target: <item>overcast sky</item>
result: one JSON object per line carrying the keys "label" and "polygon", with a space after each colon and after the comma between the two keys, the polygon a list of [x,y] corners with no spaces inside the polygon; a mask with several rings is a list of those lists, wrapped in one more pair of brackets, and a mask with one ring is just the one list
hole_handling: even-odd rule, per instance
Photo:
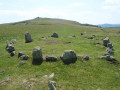
{"label": "overcast sky", "polygon": [[20,21],[25,20],[31,19],[37,17],[42,17],[55,18],[59,18],[71,20],[77,21],[81,23],[98,24],[108,23],[115,24],[120,24],[120,0],[0,0],[0,23],[4,23]]}

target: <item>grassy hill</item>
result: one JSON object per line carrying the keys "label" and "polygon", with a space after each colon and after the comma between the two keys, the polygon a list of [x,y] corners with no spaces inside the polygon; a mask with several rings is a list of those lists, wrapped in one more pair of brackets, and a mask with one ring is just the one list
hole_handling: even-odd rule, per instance
{"label": "grassy hill", "polygon": [[[74,21],[64,20],[58,19],[40,18],[36,18],[34,19],[15,23],[7,24],[1,24],[0,27],[0,81],[7,80],[5,79],[9,78],[12,80],[9,82],[0,83],[0,90],[23,90],[27,89],[34,90],[49,90],[48,83],[48,78],[44,77],[44,75],[49,75],[54,72],[55,76],[55,77],[49,80],[51,80],[56,81],[57,85],[57,90],[119,90],[120,88],[120,65],[112,64],[112,63],[105,60],[98,59],[101,55],[102,57],[106,51],[106,47],[103,46],[102,39],[103,39],[107,36],[109,36],[110,40],[114,46],[115,52],[113,56],[119,61],[120,61],[120,55],[119,57],[120,51],[120,28],[106,28],[102,30],[101,29],[101,28],[90,26],[86,26]],[[56,62],[45,62],[45,61],[40,65],[32,65],[32,51],[35,46],[39,46],[42,48],[43,56],[44,57],[47,55],[53,55],[58,57],[58,61]],[[63,63],[60,58],[60,57],[64,51],[65,50],[74,50],[76,53],[78,57],[77,61],[75,64],[65,65]],[[16,51],[16,55],[12,57],[10,57],[9,53],[5,50],[6,44],[6,40],[10,40],[16,38],[17,42],[14,46]],[[19,63],[23,61],[17,58],[17,54],[18,52],[22,52],[30,56],[30,60],[24,61],[27,64],[20,66]],[[33,39],[33,42],[29,43],[25,43],[25,38],[24,34],[28,31],[30,33]],[[59,34],[59,38],[51,38],[53,37],[46,38],[46,37],[51,36],[53,32],[57,32]],[[90,57],[90,61],[82,61],[81,58],[87,55]],[[96,37],[92,39],[88,39],[85,37],[89,37],[93,35],[97,36]],[[81,37],[80,33],[85,33]],[[100,43],[100,45],[96,46],[96,43]],[[74,35],[77,37],[72,37]],[[45,39],[40,38],[45,37]]]}

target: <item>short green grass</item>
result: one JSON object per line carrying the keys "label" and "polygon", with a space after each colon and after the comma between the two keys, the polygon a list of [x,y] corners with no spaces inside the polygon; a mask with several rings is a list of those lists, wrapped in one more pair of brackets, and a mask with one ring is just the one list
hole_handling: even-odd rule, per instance
{"label": "short green grass", "polygon": [[[115,52],[114,56],[119,62],[120,60],[120,32],[119,34],[120,28],[110,28],[102,30],[99,28],[95,27],[83,26],[75,24],[68,24],[64,23],[66,24],[52,24],[40,25],[34,24],[36,25],[30,24],[25,25],[23,24],[18,24],[12,25],[8,24],[0,25],[0,81],[2,81],[8,78],[12,79],[11,80],[10,82],[1,83],[0,86],[0,90],[23,90],[27,89],[36,90],[49,90],[48,83],[49,78],[45,78],[42,76],[47,75],[49,75],[54,72],[55,73],[55,77],[50,80],[52,80],[56,81],[57,85],[57,90],[111,90],[120,90],[120,65],[111,64],[111,63],[105,60],[102,60],[98,58],[103,55],[106,51],[105,52],[106,48],[102,44],[102,39],[109,35],[110,39],[110,42],[112,42],[114,46]],[[43,56],[49,55],[53,55],[58,57],[58,61],[56,62],[45,62],[45,61],[40,65],[32,65],[32,50],[33,50],[35,46],[39,46],[42,48]],[[65,65],[63,63],[60,59],[60,57],[64,51],[65,50],[74,50],[78,56],[77,62],[75,64]],[[6,44],[6,40],[10,40],[12,39],[16,39],[18,43],[14,44],[16,52],[16,56],[10,57],[9,53],[5,50]],[[30,60],[24,61],[26,64],[22,66],[19,66],[19,63],[23,60],[19,60],[17,57],[17,53],[20,52],[20,51],[30,56]],[[25,39],[24,35],[27,30],[31,35],[34,41],[30,43],[25,43]],[[53,32],[57,32],[59,34],[59,38],[55,38],[41,39],[42,36],[47,37],[47,36],[51,36]],[[82,61],[80,57],[86,56],[84,55],[86,55],[90,56],[90,60],[88,61]],[[93,36],[91,35],[96,35],[96,37],[92,40],[84,38],[84,37]],[[82,36],[79,34],[83,32],[87,32]],[[69,44],[63,44],[66,42],[72,42]],[[97,46],[95,45],[99,42],[101,45]],[[23,80],[27,80],[27,82],[23,83]],[[75,35],[76,37],[75,38],[71,37],[71,36]],[[27,88],[28,85],[31,85],[31,87]],[[48,43],[54,41],[56,43]]]}

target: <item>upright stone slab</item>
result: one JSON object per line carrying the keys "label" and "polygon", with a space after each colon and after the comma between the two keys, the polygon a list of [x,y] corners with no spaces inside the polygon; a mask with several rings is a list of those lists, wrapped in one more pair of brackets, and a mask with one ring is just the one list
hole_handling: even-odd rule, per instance
{"label": "upright stone slab", "polygon": [[30,32],[26,32],[25,35],[25,42],[27,43],[32,42],[32,39],[30,34],[28,33]]}
{"label": "upright stone slab", "polygon": [[109,40],[109,37],[105,37],[107,38],[103,39],[103,44],[106,48],[109,42],[110,44]]}
{"label": "upright stone slab", "polygon": [[43,60],[42,55],[42,49],[38,46],[36,46],[33,50],[32,54],[33,58],[33,62],[32,63],[37,65],[41,64]]}
{"label": "upright stone slab", "polygon": [[77,59],[76,53],[74,51],[70,50],[66,50],[65,52],[64,50],[63,56],[62,54],[61,58],[64,64],[68,64],[75,63]]}

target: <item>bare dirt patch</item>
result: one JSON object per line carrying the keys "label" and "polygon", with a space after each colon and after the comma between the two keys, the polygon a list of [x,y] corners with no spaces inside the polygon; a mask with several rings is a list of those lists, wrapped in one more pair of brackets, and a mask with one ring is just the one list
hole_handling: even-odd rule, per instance
{"label": "bare dirt patch", "polygon": [[59,41],[55,40],[50,40],[52,41],[43,42],[44,45],[48,45],[55,44],[59,43]]}
{"label": "bare dirt patch", "polygon": [[71,44],[71,42],[64,42],[64,44]]}

